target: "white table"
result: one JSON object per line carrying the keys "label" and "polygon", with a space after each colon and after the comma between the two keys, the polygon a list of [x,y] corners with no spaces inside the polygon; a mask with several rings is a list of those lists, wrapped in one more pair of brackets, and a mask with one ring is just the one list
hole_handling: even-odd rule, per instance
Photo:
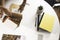
{"label": "white table", "polygon": [[[59,22],[56,14],[51,6],[49,4],[42,0],[40,1],[40,0],[34,0],[32,1],[32,0],[27,0],[27,3],[29,3],[30,5],[26,5],[24,11],[22,13],[23,14],[23,18],[20,25],[17,29],[12,29],[12,28],[6,27],[7,25],[5,25],[5,24],[3,25],[1,22],[0,25],[3,25],[3,26],[0,27],[1,30],[0,30],[0,39],[1,38],[3,33],[6,33],[6,34],[16,34],[17,35],[18,34],[18,35],[22,35],[25,36],[25,40],[37,40],[38,39],[38,34],[45,35],[43,36],[43,40],[58,40],[59,37]],[[35,24],[35,16],[38,6],[42,5],[44,7],[44,12],[46,12],[49,13],[51,15],[55,16],[56,19],[55,19],[55,23],[54,23],[53,31],[51,33],[47,33],[47,32],[37,32],[34,24]],[[15,3],[18,2],[17,4],[19,4],[20,2],[18,2],[17,0],[10,0],[6,5],[5,7],[8,7],[9,8],[9,6],[12,3]],[[15,1],[17,1],[15,2]],[[12,2],[10,3],[10,2]],[[5,26],[4,25],[5,25]]]}

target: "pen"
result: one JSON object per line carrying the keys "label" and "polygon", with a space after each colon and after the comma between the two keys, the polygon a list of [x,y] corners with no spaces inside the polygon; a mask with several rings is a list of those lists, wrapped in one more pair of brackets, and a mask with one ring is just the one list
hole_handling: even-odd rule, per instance
{"label": "pen", "polygon": [[39,31],[39,26],[41,22],[44,15],[44,12],[41,16],[40,14],[41,18],[40,16],[40,22],[39,19],[39,14],[38,17],[38,22],[37,31]]}

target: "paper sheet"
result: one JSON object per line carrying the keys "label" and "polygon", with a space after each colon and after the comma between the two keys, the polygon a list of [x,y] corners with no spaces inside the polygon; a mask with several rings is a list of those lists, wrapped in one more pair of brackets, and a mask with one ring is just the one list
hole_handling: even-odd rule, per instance
{"label": "paper sheet", "polygon": [[45,13],[43,17],[40,25],[39,24],[39,28],[41,28],[50,32],[52,31],[53,26],[55,17],[51,15]]}

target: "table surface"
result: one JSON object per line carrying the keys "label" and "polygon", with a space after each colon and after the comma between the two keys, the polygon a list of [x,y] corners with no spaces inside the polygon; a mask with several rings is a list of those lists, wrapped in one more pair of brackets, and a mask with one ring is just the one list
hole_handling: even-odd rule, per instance
{"label": "table surface", "polygon": [[[1,26],[0,26],[0,40],[1,40],[1,38],[3,34],[16,34],[16,35],[22,35],[25,36],[25,40],[37,40],[38,39],[38,35],[40,34],[40,35],[43,35],[43,40],[58,40],[59,37],[59,22],[56,14],[52,7],[46,2],[42,0],[41,2],[40,0],[34,0],[32,1],[32,0],[27,0],[27,2],[29,5],[26,5],[24,11],[22,13],[23,14],[23,18],[19,27],[18,28],[15,28],[15,23],[13,28],[12,27],[9,27],[9,25],[12,26],[13,24],[12,22],[9,21],[8,22],[10,22],[9,25],[5,23],[2,23],[0,19],[0,24]],[[35,24],[35,16],[38,6],[42,5],[44,9],[44,12],[46,12],[49,13],[51,15],[55,16],[55,23],[54,23],[53,31],[51,33],[48,33],[48,32],[38,32],[36,31],[36,28],[34,24]],[[21,0],[18,1],[16,0],[11,0],[7,2],[5,6],[6,8],[9,8],[9,6],[11,3],[15,3],[15,4],[22,4],[20,2],[23,2]],[[16,3],[16,2],[18,2]],[[19,1],[20,1],[20,2]],[[11,24],[10,24],[11,23]],[[8,26],[7,25],[8,25]]]}

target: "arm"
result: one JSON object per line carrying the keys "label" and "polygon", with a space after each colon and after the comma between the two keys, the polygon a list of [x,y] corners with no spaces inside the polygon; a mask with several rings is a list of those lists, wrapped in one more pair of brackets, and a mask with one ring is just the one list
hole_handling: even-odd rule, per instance
{"label": "arm", "polygon": [[9,11],[5,8],[4,7],[0,7],[1,10],[5,12],[5,14],[8,14],[4,17],[3,21],[4,23],[6,19],[9,18],[10,20],[18,25],[20,24],[22,18],[22,14],[14,13]]}
{"label": "arm", "polygon": [[3,7],[1,5],[0,8],[4,13],[5,11],[5,14],[9,15],[7,16],[12,16],[12,13],[9,11],[7,11],[9,10]]}
{"label": "arm", "polygon": [[19,12],[20,10],[20,13],[23,11],[26,3],[26,0],[23,0],[23,2],[20,6],[18,10]]}
{"label": "arm", "polygon": [[22,14],[15,13],[11,12],[5,8],[4,7],[0,7],[1,10],[5,12],[5,14],[6,14],[11,17],[20,18],[22,18]]}

